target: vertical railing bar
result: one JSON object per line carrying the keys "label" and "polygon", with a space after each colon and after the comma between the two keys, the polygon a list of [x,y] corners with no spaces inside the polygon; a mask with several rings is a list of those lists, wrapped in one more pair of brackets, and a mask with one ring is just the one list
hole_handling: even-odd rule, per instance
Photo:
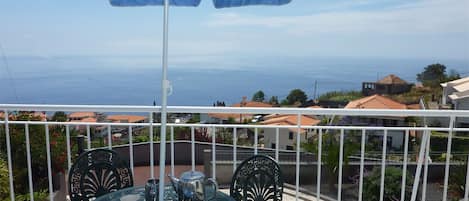
{"label": "vertical railing bar", "polygon": [[364,128],[362,131],[361,140],[361,144],[360,161],[360,169],[359,186],[359,192],[358,196],[359,196],[358,200],[361,201],[363,200],[363,186],[364,168],[365,148],[366,138],[366,131]]}
{"label": "vertical railing bar", "polygon": [[469,153],[468,156],[466,163],[467,168],[466,173],[466,181],[465,188],[464,201],[469,201]]}
{"label": "vertical railing bar", "polygon": [[316,187],[317,194],[316,198],[318,201],[320,200],[321,178],[322,158],[322,136],[323,132],[321,128],[319,131],[318,140],[318,150],[317,173],[317,185],[316,183],[317,189]]}
{"label": "vertical railing bar", "polygon": [[53,198],[53,189],[52,176],[51,159],[50,141],[49,130],[49,126],[47,125],[45,125],[46,139],[46,151],[47,157],[48,175],[49,193],[49,200],[51,201],[55,200]]}
{"label": "vertical railing bar", "polygon": [[275,158],[278,163],[279,161],[279,128],[276,128],[275,138],[276,138],[275,154]]}
{"label": "vertical railing bar", "polygon": [[422,199],[420,200],[426,200],[427,188],[428,169],[429,157],[429,151],[430,147],[431,137],[428,137],[426,146],[424,162],[424,174],[422,184]]}
{"label": "vertical railing bar", "polygon": [[298,201],[299,197],[299,182],[300,160],[300,151],[301,127],[301,113],[298,113],[297,118],[297,136],[296,142],[297,146],[296,155],[296,188],[295,197],[296,201]]}
{"label": "vertical railing bar", "polygon": [[237,128],[235,128],[237,127],[233,128],[233,174],[236,170],[237,166]]}
{"label": "vertical railing bar", "polygon": [[[154,121],[153,117],[153,113],[149,113],[149,120],[150,126],[149,124],[150,150],[150,176],[151,178],[155,178],[154,171],[154,137],[153,126]],[[161,146],[164,146],[160,139],[160,152],[161,150]],[[162,163],[161,160],[162,160],[160,157],[160,165],[166,163]],[[159,167],[161,173],[161,168],[163,168],[164,169],[166,167]],[[163,178],[164,176],[165,175],[160,175],[160,178]],[[162,133],[161,135],[163,135]]]}
{"label": "vertical railing bar", "polygon": [[111,133],[112,135],[111,129],[111,125],[108,125],[107,127],[108,133],[107,131],[108,135],[108,149],[111,150],[112,150],[112,137]]}
{"label": "vertical railing bar", "polygon": [[[452,140],[453,130],[455,122],[455,116],[451,116],[450,118],[450,122],[448,135],[447,148],[446,157],[445,170],[443,195],[443,201],[446,201],[447,199],[448,182],[449,176],[449,166],[451,155],[451,150]],[[430,134],[431,136],[431,133]]]}
{"label": "vertical railing bar", "polygon": [[256,126],[255,130],[254,145],[254,155],[257,155],[258,153],[258,129]]}
{"label": "vertical railing bar", "polygon": [[67,164],[68,169],[67,170],[69,171],[72,165],[71,156],[71,151],[70,134],[70,126],[68,125],[66,125],[66,135],[67,151],[67,158],[68,166]]}
{"label": "vertical railing bar", "polygon": [[87,139],[87,149],[90,150],[91,148],[91,136],[90,125],[88,124],[86,125]]}
{"label": "vertical railing bar", "polygon": [[134,158],[133,141],[133,128],[130,124],[128,127],[129,139],[129,147],[130,163],[131,170],[133,177],[134,175]]}
{"label": "vertical railing bar", "polygon": [[339,154],[339,165],[338,182],[338,199],[336,200],[340,201],[343,199],[341,199],[342,193],[342,174],[343,158],[344,140],[344,129],[341,129],[340,132],[340,140],[339,145],[340,143]]}
{"label": "vertical railing bar", "polygon": [[6,141],[7,151],[8,168],[9,176],[10,193],[10,197],[11,201],[14,201],[15,199],[14,187],[13,178],[12,162],[11,149],[10,139],[9,122],[9,114],[7,110],[4,110],[4,114],[5,130]]}
{"label": "vertical railing bar", "polygon": [[429,137],[429,133],[428,130],[425,130],[423,134],[423,136],[421,140],[421,144],[420,148],[419,153],[415,175],[413,183],[411,199],[411,201],[416,201],[416,199],[418,191],[418,187],[420,178],[424,155],[427,139]]}
{"label": "vertical railing bar", "polygon": [[26,146],[27,160],[28,178],[29,188],[30,196],[30,200],[33,201],[34,201],[34,194],[33,185],[32,174],[31,161],[30,144],[30,140],[29,125],[27,124],[25,124]]}
{"label": "vertical railing bar", "polygon": [[215,145],[216,141],[216,136],[215,127],[212,127],[212,178],[215,179],[216,179],[216,143]]}
{"label": "vertical railing bar", "polygon": [[405,197],[407,180],[407,171],[408,153],[409,133],[409,130],[406,130],[405,133],[405,140],[404,149],[403,166],[402,178],[401,191],[401,197],[400,201],[405,201]]}
{"label": "vertical railing bar", "polygon": [[195,171],[195,131],[193,125],[191,128],[191,151],[192,149],[191,156],[191,167],[192,171]]}
{"label": "vertical railing bar", "polygon": [[387,138],[388,130],[386,129],[385,128],[383,136],[382,149],[383,147],[382,154],[381,169],[381,173],[380,190],[380,201],[383,201],[384,199],[384,190],[385,182],[384,184],[385,178],[385,170],[387,145]]}
{"label": "vertical railing bar", "polygon": [[174,150],[175,152],[174,145],[174,126],[170,126],[170,135],[171,143],[170,141],[171,155],[171,175],[175,175],[175,171],[174,156]]}

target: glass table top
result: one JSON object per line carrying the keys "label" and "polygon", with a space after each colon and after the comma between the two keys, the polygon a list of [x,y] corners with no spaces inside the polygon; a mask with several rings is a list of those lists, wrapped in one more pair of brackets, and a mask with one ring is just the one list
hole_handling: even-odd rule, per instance
{"label": "glass table top", "polygon": [[[113,192],[102,196],[96,199],[95,201],[145,201],[145,190],[144,186],[137,186],[135,187],[131,187],[119,190],[120,191]],[[172,186],[170,185],[166,185],[165,188],[165,200],[175,200],[177,201],[177,195]],[[220,191],[217,191],[216,194],[215,199],[211,199],[214,201],[236,201],[228,195]],[[215,192],[208,190],[207,189],[207,193],[212,194]],[[213,196],[208,196],[211,197]]]}

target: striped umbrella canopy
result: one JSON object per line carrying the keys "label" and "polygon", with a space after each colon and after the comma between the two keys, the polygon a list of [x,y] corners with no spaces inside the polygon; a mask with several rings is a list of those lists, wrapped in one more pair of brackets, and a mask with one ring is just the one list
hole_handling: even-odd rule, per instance
{"label": "striped umbrella canopy", "polygon": [[[167,107],[167,99],[168,93],[172,88],[168,79],[167,81],[168,51],[168,12],[170,6],[177,6],[196,7],[200,4],[201,0],[109,0],[112,6],[121,7],[159,6],[164,6],[163,41],[162,70],[162,80],[161,121],[160,154],[159,174],[161,179],[165,176],[166,139]],[[290,3],[292,0],[213,0],[214,8],[222,8],[237,7],[255,5],[282,5]],[[150,172],[151,178],[155,178],[153,168],[154,164],[153,137],[153,133],[151,128],[150,137],[150,165],[151,167]],[[160,192],[164,192],[164,182],[160,182],[159,185]],[[159,199],[160,201],[164,200],[164,193],[159,193]]]}

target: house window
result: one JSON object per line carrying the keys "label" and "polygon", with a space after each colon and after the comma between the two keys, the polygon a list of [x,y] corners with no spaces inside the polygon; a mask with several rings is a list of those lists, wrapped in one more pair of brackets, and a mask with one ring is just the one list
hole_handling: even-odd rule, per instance
{"label": "house window", "polygon": [[289,139],[292,140],[293,140],[293,132],[289,132]]}
{"label": "house window", "polygon": [[289,150],[294,150],[293,147],[294,146],[288,146],[287,144],[286,149]]}
{"label": "house window", "polygon": [[275,143],[271,143],[271,147],[272,149],[276,149],[276,144]]}

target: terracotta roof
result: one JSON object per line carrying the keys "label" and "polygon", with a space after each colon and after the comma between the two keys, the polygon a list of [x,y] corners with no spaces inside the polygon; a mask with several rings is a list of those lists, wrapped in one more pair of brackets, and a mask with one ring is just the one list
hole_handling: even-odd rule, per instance
{"label": "terracotta roof", "polygon": [[377,83],[384,84],[408,84],[407,82],[397,76],[393,74],[391,74],[387,76],[378,81]]}
{"label": "terracotta roof", "polygon": [[80,120],[73,120],[70,122],[90,122],[94,123],[97,122],[97,119],[92,117],[87,117],[89,118],[84,118]]}
{"label": "terracotta roof", "polygon": [[345,107],[345,108],[350,109],[407,109],[407,106],[405,105],[380,95],[373,95],[371,96],[370,96],[355,100],[348,103]]}
{"label": "terracotta roof", "polygon": [[47,119],[47,115],[45,113],[41,112],[34,112],[32,115],[36,117],[40,117],[41,121],[46,121]]}
{"label": "terracotta roof", "polygon": [[406,108],[410,109],[414,109],[418,110],[421,109],[420,104],[411,104],[406,106],[408,107]]}
{"label": "terracotta roof", "polygon": [[108,118],[107,119],[114,122],[126,122],[133,123],[141,121],[143,121],[147,118],[145,116],[131,115],[110,115],[106,117]]}
{"label": "terracotta roof", "polygon": [[315,106],[310,106],[306,108],[317,109],[322,108],[324,108],[318,105],[313,105]]}
{"label": "terracotta roof", "polygon": [[[4,119],[5,117],[5,116],[4,112],[0,112],[0,120],[6,120]],[[11,116],[11,115],[10,114],[10,116]]]}
{"label": "terracotta roof", "polygon": [[69,118],[81,118],[94,117],[97,115],[93,112],[73,112],[75,113],[71,113],[67,116],[69,116]]}
{"label": "terracotta roof", "polygon": [[[293,125],[297,125],[298,121],[297,115],[270,115],[265,117],[269,118],[268,119],[262,122],[261,123],[261,124],[266,125],[287,125],[291,126]],[[302,115],[300,119],[300,122],[302,126],[309,126],[316,125],[320,123],[320,120],[313,118],[309,116]],[[297,130],[293,128],[289,130],[295,131]],[[301,132],[304,132],[305,129],[301,129]]]}
{"label": "terracotta roof", "polygon": [[[252,101],[248,101],[244,103],[242,107],[274,107],[270,104],[261,102]],[[237,104],[233,104],[232,107],[241,107],[241,103],[235,103]]]}

